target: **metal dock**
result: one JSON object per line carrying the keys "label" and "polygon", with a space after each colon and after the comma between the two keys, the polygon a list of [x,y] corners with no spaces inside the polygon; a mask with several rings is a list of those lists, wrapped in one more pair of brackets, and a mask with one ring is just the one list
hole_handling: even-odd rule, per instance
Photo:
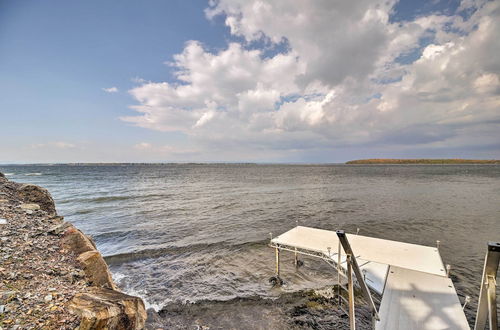
{"label": "metal dock", "polygon": [[[354,292],[353,285],[358,285],[372,312],[374,329],[470,329],[452,281],[448,276],[449,268],[444,266],[438,248],[374,238],[355,234],[347,234],[342,231],[332,231],[300,226],[298,226],[270,240],[270,246],[276,249],[276,275],[273,279],[274,283],[281,284],[280,271],[280,251],[289,251],[294,253],[296,266],[300,265],[299,254],[317,257],[332,265],[337,271],[337,294],[339,307],[349,314],[351,329],[355,329]],[[485,324],[488,313],[490,317],[490,325],[496,326],[496,304],[484,303],[478,308],[483,310]],[[341,287],[348,292],[348,300],[341,293]],[[376,306],[372,293],[379,298]],[[497,260],[500,252],[496,252]]]}

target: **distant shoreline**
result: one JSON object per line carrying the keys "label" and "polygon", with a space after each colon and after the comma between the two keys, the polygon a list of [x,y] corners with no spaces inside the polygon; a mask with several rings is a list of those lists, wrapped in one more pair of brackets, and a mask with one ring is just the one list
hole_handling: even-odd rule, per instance
{"label": "distant shoreline", "polygon": [[464,159],[362,159],[358,160],[354,160],[344,163],[350,165],[363,164],[500,164],[500,160],[486,160]]}

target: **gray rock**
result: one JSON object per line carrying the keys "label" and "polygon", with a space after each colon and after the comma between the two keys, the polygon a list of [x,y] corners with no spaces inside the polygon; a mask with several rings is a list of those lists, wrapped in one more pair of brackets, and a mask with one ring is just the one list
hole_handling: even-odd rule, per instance
{"label": "gray rock", "polygon": [[40,209],[40,205],[33,203],[24,203],[26,204],[21,204],[19,207],[22,209],[26,210],[30,210],[35,211],[33,210],[38,210]]}
{"label": "gray rock", "polygon": [[45,211],[50,214],[54,214],[56,213],[54,200],[52,198],[49,192],[44,188],[35,185],[29,184],[25,184],[17,189],[17,193],[21,199],[28,203],[35,203],[39,205],[41,209]]}
{"label": "gray rock", "polygon": [[61,235],[67,228],[71,226],[71,224],[67,222],[63,222],[50,228],[47,232],[48,234],[55,235]]}

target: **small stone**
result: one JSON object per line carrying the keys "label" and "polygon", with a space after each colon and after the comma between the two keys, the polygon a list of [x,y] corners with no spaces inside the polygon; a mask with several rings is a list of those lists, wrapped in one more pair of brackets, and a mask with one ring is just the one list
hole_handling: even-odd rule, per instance
{"label": "small stone", "polygon": [[7,220],[2,218],[0,218],[0,225],[6,225],[7,224]]}
{"label": "small stone", "polygon": [[22,209],[26,210],[30,210],[34,211],[35,210],[39,210],[40,208],[41,207],[37,204],[31,203],[27,203],[25,204],[21,204],[19,207]]}
{"label": "small stone", "polygon": [[54,235],[61,235],[65,230],[71,226],[71,224],[67,222],[62,222],[64,223],[56,224],[58,225],[51,227],[48,231],[47,229],[47,233]]}
{"label": "small stone", "polygon": [[3,314],[5,310],[5,305],[0,305],[0,314]]}
{"label": "small stone", "polygon": [[44,299],[45,302],[50,302],[52,300],[52,296],[53,295],[49,294],[45,296]]}
{"label": "small stone", "polygon": [[5,300],[7,300],[13,296],[14,296],[16,292],[14,291],[0,291],[0,299]]}

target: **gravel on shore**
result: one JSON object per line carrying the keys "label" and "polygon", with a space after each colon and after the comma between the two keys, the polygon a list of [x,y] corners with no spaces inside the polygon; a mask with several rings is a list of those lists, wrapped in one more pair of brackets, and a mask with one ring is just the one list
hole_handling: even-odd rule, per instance
{"label": "gravel on shore", "polygon": [[78,265],[74,254],[61,248],[60,243],[60,235],[64,226],[62,218],[52,212],[41,209],[39,204],[29,203],[20,199],[17,189],[22,185],[6,180],[0,172],[0,329],[75,329],[79,323],[78,317],[70,313],[66,306],[68,301],[78,292],[85,292],[87,285],[84,272]]}

